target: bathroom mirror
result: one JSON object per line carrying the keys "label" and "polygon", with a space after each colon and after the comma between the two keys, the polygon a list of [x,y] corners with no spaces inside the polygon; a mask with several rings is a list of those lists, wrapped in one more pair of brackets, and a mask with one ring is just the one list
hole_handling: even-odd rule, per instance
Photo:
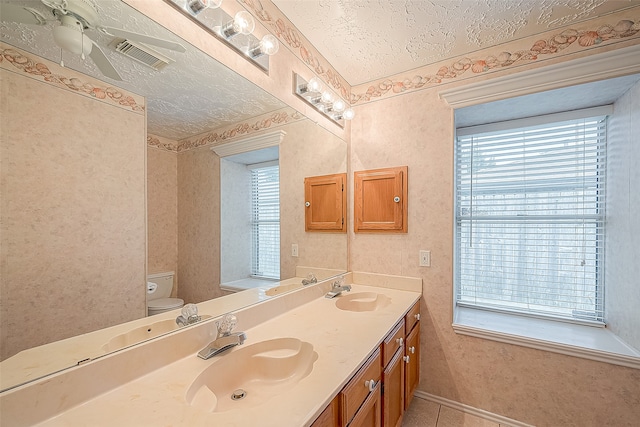
{"label": "bathroom mirror", "polygon": [[[3,68],[2,97],[7,101],[2,104],[2,316],[0,376],[3,390],[108,353],[110,339],[135,337],[139,327],[166,333],[166,317],[146,318],[146,274],[175,271],[178,296],[188,302],[208,305],[206,315],[214,316],[249,305],[269,296],[247,291],[224,296],[220,288],[220,240],[206,238],[205,230],[215,236],[220,228],[220,213],[215,191],[220,161],[208,145],[179,144],[186,139],[193,141],[210,132],[228,135],[214,144],[231,141],[229,129],[243,129],[262,122],[255,134],[277,130],[287,132],[280,146],[281,184],[281,281],[295,274],[295,266],[306,265],[346,270],[346,236],[311,236],[304,233],[303,176],[346,171],[346,143],[122,2],[97,0],[101,24],[181,43],[187,50],[183,53],[158,48],[173,61],[159,72],[113,51],[109,44],[114,38],[96,31],[87,32],[125,79],[120,82],[103,77],[91,59],[61,51],[51,40],[51,30],[58,24],[40,0],[9,0],[2,3],[32,7],[53,21],[41,26],[1,21]],[[47,351],[25,375],[4,375],[16,369],[5,363],[18,353],[45,346]],[[174,211],[175,222],[151,222],[158,205]],[[34,62],[32,68],[19,67],[15,48],[23,50]],[[206,177],[212,186],[197,194],[192,183],[202,183]],[[207,117],[194,116],[192,107],[206,105]],[[85,74],[105,83],[91,88]],[[162,78],[175,72],[179,76],[168,85]],[[48,75],[39,57],[52,61]],[[292,244],[299,245],[299,257],[291,257]],[[124,93],[132,96],[122,98],[120,105],[112,102]],[[205,217],[194,215],[199,208],[207,211]],[[186,220],[198,227],[178,227]],[[168,237],[154,233],[175,229]],[[55,228],[42,227],[55,218]],[[53,67],[63,60],[66,68]],[[135,109],[144,104],[146,112]],[[203,194],[211,198],[204,204]]]}

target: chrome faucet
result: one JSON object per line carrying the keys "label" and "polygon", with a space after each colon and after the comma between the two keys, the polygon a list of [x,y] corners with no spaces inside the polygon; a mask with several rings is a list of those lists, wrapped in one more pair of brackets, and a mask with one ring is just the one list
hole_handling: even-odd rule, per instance
{"label": "chrome faucet", "polygon": [[351,289],[351,285],[344,285],[344,277],[341,278],[333,282],[331,290],[325,296],[325,298],[333,298],[339,295],[344,291],[345,291],[349,292]]}
{"label": "chrome faucet", "polygon": [[317,279],[315,275],[313,273],[309,273],[306,279],[302,279],[302,285],[305,286],[310,284],[317,283]]}
{"label": "chrome faucet", "polygon": [[176,318],[176,323],[182,327],[187,326],[191,324],[196,323],[202,319],[198,314],[198,310],[196,304],[186,304],[181,311],[181,315]]}
{"label": "chrome faucet", "polygon": [[217,330],[217,338],[198,353],[198,357],[206,360],[214,356],[219,354],[232,347],[243,344],[246,339],[246,334],[243,332],[231,332],[236,325],[237,321],[236,316],[232,314],[226,314],[221,321],[215,322]]}

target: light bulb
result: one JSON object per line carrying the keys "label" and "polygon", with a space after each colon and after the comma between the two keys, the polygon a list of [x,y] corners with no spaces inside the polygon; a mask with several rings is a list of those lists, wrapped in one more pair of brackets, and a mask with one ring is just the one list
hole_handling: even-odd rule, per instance
{"label": "light bulb", "polygon": [[354,118],[355,114],[354,110],[352,108],[348,108],[342,113],[342,117],[346,120],[350,120]]}
{"label": "light bulb", "polygon": [[332,104],[333,102],[334,97],[333,94],[327,91],[326,91],[322,93],[321,98],[321,99],[323,103]]}
{"label": "light bulb", "polygon": [[213,8],[211,9],[218,8],[221,4],[223,0],[189,0],[187,3],[188,10],[190,11],[193,16],[197,15],[207,8]]}
{"label": "light bulb", "polygon": [[307,86],[307,91],[312,92],[320,92],[322,91],[324,86],[323,85],[319,78],[315,77],[313,77],[308,81]]}
{"label": "light bulb", "polygon": [[253,31],[255,27],[255,23],[253,17],[249,12],[245,11],[241,11],[235,14],[234,19],[226,24],[221,30],[222,35],[227,39],[229,39],[240,33],[245,35],[249,34]]}
{"label": "light bulb", "polygon": [[332,109],[334,111],[340,113],[344,111],[346,107],[346,106],[345,102],[341,99],[337,99],[333,104]]}
{"label": "light bulb", "polygon": [[266,34],[261,40],[259,44],[249,50],[249,54],[253,59],[264,54],[269,55],[273,55],[278,51],[279,47],[279,43],[277,38],[270,34]]}

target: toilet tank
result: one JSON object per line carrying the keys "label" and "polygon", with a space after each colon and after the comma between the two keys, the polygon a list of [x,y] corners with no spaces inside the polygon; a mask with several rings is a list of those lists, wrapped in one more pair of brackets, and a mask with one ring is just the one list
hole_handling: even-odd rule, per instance
{"label": "toilet tank", "polygon": [[160,273],[152,274],[147,276],[147,282],[149,282],[157,284],[157,288],[151,293],[148,289],[147,298],[149,300],[164,298],[170,298],[173,287],[174,272],[166,272],[164,273]]}

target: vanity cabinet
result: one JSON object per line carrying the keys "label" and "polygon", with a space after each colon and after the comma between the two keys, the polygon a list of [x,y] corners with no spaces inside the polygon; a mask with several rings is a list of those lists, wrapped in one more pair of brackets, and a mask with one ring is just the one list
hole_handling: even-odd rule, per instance
{"label": "vanity cabinet", "polygon": [[346,193],[345,189],[346,179],[346,173],[329,175],[309,177],[305,178],[304,182],[305,188],[305,231],[309,232],[313,231],[322,232],[339,232],[346,233]]}
{"label": "vanity cabinet", "polygon": [[407,184],[408,166],[391,168],[354,172],[354,231],[373,233],[380,232],[407,233],[407,202],[408,188]]}
{"label": "vanity cabinet", "polygon": [[406,315],[404,320],[405,328],[405,347],[404,351],[405,373],[404,393],[405,399],[404,404],[405,410],[409,407],[415,391],[419,383],[420,377],[420,303],[418,300]]}
{"label": "vanity cabinet", "polygon": [[418,300],[385,338],[381,344],[336,397],[313,423],[311,427],[358,427],[362,426],[373,427],[401,427],[404,413],[408,407],[419,382],[420,342],[420,304]]}

